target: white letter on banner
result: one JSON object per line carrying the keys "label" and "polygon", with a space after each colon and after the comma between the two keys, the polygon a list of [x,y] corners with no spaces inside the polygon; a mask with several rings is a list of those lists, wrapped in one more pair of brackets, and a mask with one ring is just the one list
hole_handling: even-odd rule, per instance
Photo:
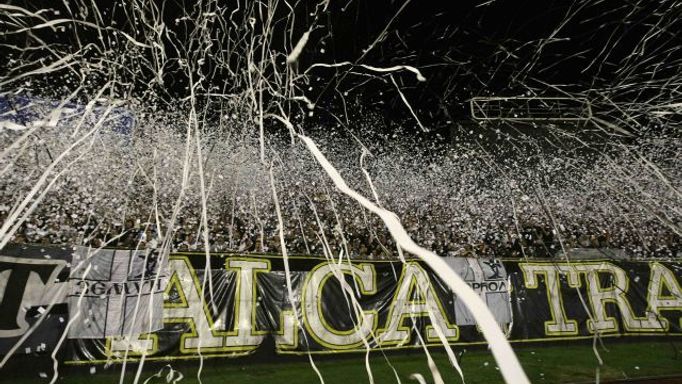
{"label": "white letter on banner", "polygon": [[[312,337],[323,346],[333,349],[347,349],[356,347],[362,344],[364,340],[368,340],[376,326],[377,316],[376,311],[362,311],[361,323],[350,330],[337,330],[330,326],[324,318],[322,298],[322,292],[327,280],[334,277],[336,272],[341,280],[342,291],[354,293],[342,277],[344,273],[351,275],[358,281],[361,294],[365,295],[372,294],[376,292],[374,267],[370,264],[363,264],[359,267],[354,265],[327,263],[318,265],[309,274],[303,289],[304,322]],[[328,306],[342,305],[353,311],[353,302],[324,303]]]}
{"label": "white letter on banner", "polygon": [[457,340],[459,336],[459,330],[457,326],[448,322],[441,303],[432,286],[428,275],[418,263],[412,262],[405,262],[396,293],[391,303],[386,328],[380,332],[380,340],[382,345],[402,345],[410,342],[410,328],[403,325],[405,317],[413,318],[427,316],[431,319],[431,325],[427,326],[427,341],[439,341],[434,325],[440,328],[447,339],[453,341]]}
{"label": "white letter on banner", "polygon": [[[164,323],[181,323],[189,321],[193,323],[194,328],[192,333],[186,333],[181,336],[180,349],[182,353],[195,353],[199,347],[203,351],[208,352],[214,350],[220,350],[223,345],[223,338],[220,333],[216,330],[211,316],[201,293],[201,284],[193,269],[186,258],[181,259],[170,259],[170,265],[171,271],[176,274],[182,290],[181,294],[185,297],[187,305],[178,307],[166,307],[164,310]],[[174,276],[170,278],[173,280]]]}
{"label": "white letter on banner", "polygon": [[[618,326],[614,318],[606,315],[605,303],[615,303],[620,311],[623,323],[626,331],[660,331],[664,329],[657,319],[655,314],[650,312],[644,317],[636,317],[627,298],[629,280],[625,271],[616,265],[608,262],[598,263],[577,263],[572,265],[574,273],[584,273],[587,281],[589,298],[593,311],[593,320],[588,320],[587,326],[590,332],[605,331],[618,332]],[[599,277],[600,272],[612,276],[610,286],[602,287]]]}
{"label": "white letter on banner", "polygon": [[226,265],[226,269],[235,271],[237,278],[235,298],[235,327],[225,339],[225,345],[228,347],[240,347],[248,349],[253,349],[262,343],[264,336],[268,331],[256,331],[256,303],[257,295],[256,274],[270,270],[270,264],[268,260],[243,259],[228,259]]}
{"label": "white letter on banner", "polygon": [[[650,311],[659,316],[661,311],[682,310],[682,289],[674,273],[660,263],[655,262],[650,264],[651,271],[647,297],[648,306]],[[669,324],[667,319],[660,317],[659,320],[664,330],[668,330]],[[668,292],[667,296],[663,294],[664,287]],[[680,319],[680,324],[682,327],[682,319]]]}
{"label": "white letter on banner", "polygon": [[282,310],[280,313],[280,324],[279,328],[275,333],[275,341],[278,351],[295,349],[298,344],[298,323],[292,310]]}
{"label": "white letter on banner", "polygon": [[[527,289],[537,289],[539,285],[538,276],[543,275],[546,289],[548,303],[552,319],[545,322],[545,334],[553,336],[566,335],[575,335],[578,333],[577,322],[574,320],[569,320],[566,316],[561,293],[561,286],[559,278],[560,267],[553,264],[545,263],[532,264],[524,263],[519,263],[519,266],[523,273],[524,277],[524,284]],[[579,282],[571,286],[578,287]]]}

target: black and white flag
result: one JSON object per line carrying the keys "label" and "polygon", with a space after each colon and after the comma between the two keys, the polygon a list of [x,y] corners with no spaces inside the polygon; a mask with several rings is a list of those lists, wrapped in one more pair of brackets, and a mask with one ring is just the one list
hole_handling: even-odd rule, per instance
{"label": "black and white flag", "polygon": [[168,263],[159,263],[158,256],[145,250],[124,250],[104,249],[96,250],[85,247],[79,247],[74,255],[70,277],[70,293],[68,298],[70,317],[72,322],[69,327],[69,338],[95,338],[133,336],[162,329],[163,301],[163,294],[168,281]]}
{"label": "black and white flag", "polygon": [[[509,302],[510,298],[509,293],[509,283],[507,280],[507,274],[504,265],[499,260],[493,259],[478,259],[472,258],[452,257],[445,260],[481,298],[485,302],[499,324],[507,324],[512,321],[511,308]],[[475,325],[476,321],[471,313],[461,300],[456,298],[454,302],[455,308],[456,325]]]}

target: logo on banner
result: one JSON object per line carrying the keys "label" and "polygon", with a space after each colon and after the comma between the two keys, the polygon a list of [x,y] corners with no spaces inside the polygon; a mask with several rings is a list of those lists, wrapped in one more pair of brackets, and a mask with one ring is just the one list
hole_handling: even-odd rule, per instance
{"label": "logo on banner", "polygon": [[[509,305],[509,291],[507,279],[507,274],[503,264],[498,259],[484,260],[472,258],[448,258],[446,261],[481,298],[487,304],[489,309],[493,314],[498,323],[503,324],[511,322],[512,318],[511,309]],[[456,323],[459,325],[475,325],[476,322],[473,316],[466,306],[460,300],[455,299],[455,309]]]}
{"label": "logo on banner", "polygon": [[488,265],[492,272],[492,275],[486,277],[486,280],[491,280],[502,279],[502,277],[500,274],[500,270],[502,267],[502,265],[498,260],[494,259],[490,261],[484,261],[483,264]]}

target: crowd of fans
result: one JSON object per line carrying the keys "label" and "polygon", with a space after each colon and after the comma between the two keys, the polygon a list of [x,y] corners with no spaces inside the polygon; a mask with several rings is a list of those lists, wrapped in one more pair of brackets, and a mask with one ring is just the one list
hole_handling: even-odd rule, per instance
{"label": "crowd of fans", "polygon": [[[648,224],[653,229],[643,229],[643,238],[634,239],[623,233],[614,235],[607,230],[590,232],[585,226],[575,225],[558,232],[549,222],[520,222],[517,229],[513,219],[501,220],[497,230],[492,230],[473,240],[455,221],[432,221],[429,212],[422,212],[422,217],[407,215],[402,220],[415,241],[441,255],[484,257],[550,257],[573,248],[608,248],[625,249],[634,256],[647,257],[678,257],[681,251],[679,237],[654,222]],[[156,223],[129,218],[122,223],[110,223],[72,213],[67,209],[54,207],[50,216],[32,216],[12,238],[14,243],[55,244],[67,245],[86,244],[97,247],[102,246],[128,248],[159,247],[161,239]],[[346,224],[343,231],[336,230],[339,226],[318,211],[320,222],[290,223],[284,231],[287,252],[297,254],[320,255],[326,252],[336,253],[342,250],[357,258],[384,259],[397,257],[397,252],[391,236],[374,220],[368,220],[375,230],[368,230],[360,220],[356,220],[357,227],[342,218],[341,222]],[[172,236],[172,250],[181,252],[206,250],[206,241],[210,250],[216,252],[263,253],[282,253],[278,228],[260,228],[237,217],[209,220],[207,239],[200,227],[200,211],[196,215],[182,216],[177,221]],[[323,238],[323,232],[332,238]],[[1,219],[6,220],[5,210]]]}
{"label": "crowd of fans", "polygon": [[[341,252],[357,258],[392,259],[399,256],[393,239],[379,218],[336,190],[325,173],[301,145],[270,145],[278,160],[266,165],[260,161],[257,142],[248,138],[216,144],[207,138],[202,178],[187,151],[181,134],[171,134],[159,127],[133,141],[112,135],[99,137],[98,149],[84,148],[77,162],[70,163],[32,212],[10,217],[18,202],[28,194],[50,159],[38,146],[33,156],[24,155],[9,159],[11,168],[0,183],[0,222],[21,223],[9,241],[19,243],[105,246],[130,248],[159,247],[167,240],[174,251],[203,251],[253,253],[282,253],[280,227],[289,254],[336,256]],[[466,146],[454,147],[434,153],[417,149],[417,144],[384,142],[370,149],[361,166],[359,149],[318,137],[321,148],[352,187],[398,215],[409,234],[419,244],[441,255],[484,257],[550,257],[573,248],[621,249],[634,257],[678,257],[681,253],[679,171],[675,163],[658,172],[629,154],[608,159],[571,157],[561,153],[520,154],[495,158]],[[283,223],[277,218],[277,199]],[[50,144],[58,148],[57,135]]]}
{"label": "crowd of fans", "polygon": [[[155,116],[136,136],[99,132],[91,141],[71,151],[41,185],[40,177],[54,158],[73,142],[61,127],[43,130],[31,149],[4,157],[0,191],[0,220],[11,234],[10,242],[22,243],[103,246],[132,248],[159,247],[165,241],[174,251],[255,252],[282,253],[281,230],[288,253],[337,256],[341,252],[359,258],[396,258],[398,254],[394,240],[378,217],[335,189],[329,178],[301,144],[268,142],[268,163],[261,160],[258,139],[247,136],[224,141],[206,134],[201,145],[203,174],[199,174],[196,147],[187,147],[184,136]],[[535,145],[514,145],[510,152],[464,143],[436,148],[427,143],[387,137],[368,139],[364,150],[357,142],[332,135],[317,135],[316,141],[351,187],[397,215],[414,241],[440,255],[487,257],[549,257],[574,248],[620,249],[635,257],[678,257],[681,251],[680,153],[669,143],[628,148],[601,156],[600,150],[580,153],[552,148],[547,152]],[[18,133],[3,131],[3,142],[13,143]],[[41,199],[30,212],[16,210],[22,200],[28,208],[37,199]],[[637,150],[646,152],[649,160],[643,161]]]}

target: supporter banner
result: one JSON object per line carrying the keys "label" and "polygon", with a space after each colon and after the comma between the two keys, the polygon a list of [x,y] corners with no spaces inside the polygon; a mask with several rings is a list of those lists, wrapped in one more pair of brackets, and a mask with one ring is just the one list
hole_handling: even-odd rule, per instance
{"label": "supporter banner", "polygon": [[[74,351],[74,359],[90,359],[94,356],[117,358],[130,358],[145,353],[149,356],[176,356],[246,355],[254,352],[269,339],[279,353],[347,351],[381,347],[393,348],[418,345],[422,341],[431,344],[439,342],[439,331],[446,342],[454,342],[460,337],[455,317],[456,300],[440,281],[417,262],[400,263],[382,262],[337,263],[324,261],[318,258],[290,258],[291,295],[288,290],[282,258],[276,257],[240,256],[212,257],[211,275],[207,276],[204,255],[174,255],[170,261],[171,276],[167,287],[163,313],[165,327],[161,332],[132,339],[113,338],[102,341],[79,341]],[[484,284],[483,267],[474,260],[476,273],[470,272],[472,284]],[[463,264],[463,274],[471,267]],[[504,303],[509,306],[508,296]],[[506,284],[503,280],[501,292]]]}
{"label": "supporter banner", "polygon": [[[145,353],[148,359],[191,358],[199,356],[238,356],[251,354],[260,348],[274,348],[281,354],[334,353],[349,351],[364,351],[366,347],[388,349],[419,347],[420,343],[439,346],[443,340],[454,345],[485,343],[469,312],[432,272],[419,262],[330,262],[317,258],[294,258],[290,259],[291,295],[287,289],[282,260],[277,256],[218,256],[212,258],[212,279],[207,279],[204,255],[173,255],[170,262],[171,274],[164,306],[164,331],[130,340],[110,339],[96,343],[80,344],[73,352],[73,364],[99,356],[103,360],[130,359]],[[512,342],[590,339],[597,333],[603,336],[648,336],[681,335],[682,290],[679,285],[682,264],[674,262],[633,262],[595,261],[567,263],[506,261],[455,258],[446,260],[486,302]]]}
{"label": "supporter banner", "polygon": [[[149,292],[163,292],[163,301],[158,308],[146,307],[139,312],[150,319],[140,327],[125,315],[117,318],[115,337],[98,338],[86,327],[70,328],[66,360],[73,364],[137,359],[144,354],[151,360],[219,356],[239,356],[273,348],[280,354],[332,353],[374,348],[393,349],[448,343],[455,345],[485,343],[470,313],[433,272],[416,260],[405,263],[376,261],[330,262],[320,258],[290,257],[290,290],[281,257],[264,255],[213,255],[209,258],[210,274],[205,254],[172,254],[168,264],[168,277],[163,286],[149,285]],[[681,336],[682,292],[680,285],[682,263],[593,260],[569,263],[506,261],[453,258],[446,261],[485,301],[512,342],[543,341],[590,338],[597,332],[602,336]],[[25,279],[11,287],[28,286],[46,274],[29,277],[33,272],[18,272],[28,264],[23,257],[3,255],[0,273],[0,291],[3,308],[30,308],[34,299],[19,292],[18,288],[7,291],[10,276]],[[31,326],[30,318],[39,312],[25,313],[15,310],[0,312],[3,327],[2,345],[8,345]],[[97,308],[98,303],[106,307],[111,295],[120,295],[109,277],[104,289],[95,282],[86,289],[102,298],[92,301],[93,313],[107,313]],[[142,328],[156,326],[163,326],[157,332],[137,333]],[[64,324],[49,329],[54,336],[64,331]],[[126,275],[128,284],[137,271]],[[131,293],[123,285],[120,294]],[[41,280],[45,286],[51,275]]]}

